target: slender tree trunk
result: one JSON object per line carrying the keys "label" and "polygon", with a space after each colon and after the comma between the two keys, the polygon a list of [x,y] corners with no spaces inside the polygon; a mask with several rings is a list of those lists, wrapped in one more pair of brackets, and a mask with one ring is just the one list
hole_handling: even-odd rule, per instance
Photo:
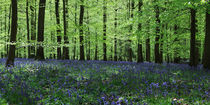
{"label": "slender tree trunk", "polygon": [[[95,37],[95,55],[94,58],[95,56],[94,60],[98,60],[98,35],[97,31],[98,29],[96,27],[96,31],[95,34],[96,32]],[[98,0],[97,0],[97,4],[98,4]],[[97,13],[98,15],[98,12]]]}
{"label": "slender tree trunk", "polygon": [[[163,63],[163,40],[164,34],[162,32],[160,36],[160,42],[159,40],[160,44],[160,51],[159,55],[160,53],[160,59],[159,57],[160,63]],[[162,28],[163,31],[165,26],[165,25],[163,23]]]}
{"label": "slender tree trunk", "polygon": [[208,69],[209,71],[210,69],[210,12],[209,14],[210,8],[209,10],[210,6],[210,2],[207,7],[206,14],[206,18],[205,23],[206,21],[206,27],[205,40],[204,47],[203,60],[203,64],[204,68]]}
{"label": "slender tree trunk", "polygon": [[84,11],[84,3],[83,5],[84,1],[85,0],[80,0],[82,4],[80,4],[80,13],[79,26],[80,32],[79,30],[80,34],[80,60],[85,60],[84,53],[84,48],[83,35],[83,25]]}
{"label": "slender tree trunk", "polygon": [[148,20],[147,23],[147,33],[148,35],[146,39],[146,47],[145,45],[146,49],[146,61],[148,62],[152,61],[150,60],[151,56],[150,43],[150,37],[149,36],[150,32],[149,34],[150,30],[150,20]]}
{"label": "slender tree trunk", "polygon": [[107,9],[107,5],[106,0],[103,0],[103,60],[106,61],[107,61],[107,51],[106,38],[106,33],[107,29],[106,31],[107,24],[106,26],[107,18],[107,13],[106,15]]}
{"label": "slender tree trunk", "polygon": [[38,42],[39,44],[37,48],[37,52],[36,56],[37,54],[36,59],[39,60],[44,60],[45,59],[44,56],[44,49],[42,45],[44,40],[44,24],[45,20],[44,22],[45,16],[45,12],[46,0],[40,0],[39,6],[39,10],[38,23]]}
{"label": "slender tree trunk", "polygon": [[[180,58],[179,49],[177,47],[174,52],[174,63],[180,63],[180,59],[182,58]],[[178,29],[178,27],[175,23],[174,30],[174,36],[175,34],[177,37],[178,32],[177,33]],[[176,37],[174,41],[175,42],[179,41],[178,40],[178,38]]]}
{"label": "slender tree trunk", "polygon": [[[118,26],[117,21],[117,13],[118,9],[115,9],[115,19],[113,20],[115,20],[114,24],[115,30],[114,45],[114,61],[117,61],[118,57],[117,56],[117,37],[116,39],[117,35],[117,24]],[[117,0],[114,1],[117,3]]]}
{"label": "slender tree trunk", "polygon": [[[132,62],[133,52],[132,52],[132,44],[131,44],[132,42],[130,38],[128,38],[128,43],[129,45],[128,45],[128,61]],[[131,8],[131,15],[130,15],[130,18],[133,18],[134,14],[133,14],[133,11],[134,11],[134,4],[135,4],[134,0],[131,1],[131,5],[130,5],[130,0],[129,0],[129,5],[128,6],[129,7],[129,11],[128,12],[129,12],[129,14],[130,14],[130,8]],[[131,23],[129,31],[131,34],[133,29],[133,25]],[[131,6],[131,7],[130,6]],[[130,36],[130,35],[129,35]]]}
{"label": "slender tree trunk", "polygon": [[157,23],[156,27],[156,31],[155,44],[155,49],[154,47],[155,53],[155,63],[161,63],[160,60],[160,46],[159,42],[160,38],[160,29],[159,24],[160,26],[160,20],[159,15],[160,13],[158,5],[156,3],[155,7],[156,17],[156,23]]}
{"label": "slender tree trunk", "polygon": [[[98,36],[96,31],[95,40],[95,59],[93,60],[98,60]],[[97,29],[96,28],[96,30],[97,30]]]}
{"label": "slender tree trunk", "polygon": [[[8,26],[8,36],[10,35],[10,28],[11,26],[10,27],[11,23],[10,25],[11,19],[11,17],[12,7],[10,3],[9,15]],[[7,43],[6,48],[6,55],[8,55],[9,51],[8,53],[9,49],[9,45]],[[9,42],[9,38],[7,38],[7,41],[5,42]]]}
{"label": "slender tree trunk", "polygon": [[197,57],[196,52],[196,10],[194,9],[190,9],[191,13],[191,31],[190,29],[191,33],[190,50],[190,66],[197,66],[196,61],[196,55]]}
{"label": "slender tree trunk", "polygon": [[169,34],[170,33],[167,33],[168,28],[168,24],[167,23],[165,28],[167,41],[166,40],[167,46],[167,51],[166,60],[168,64],[170,61],[169,46],[169,40],[168,42]]}
{"label": "slender tree trunk", "polygon": [[[5,23],[4,21],[5,26],[4,29],[5,35],[7,35],[7,10],[7,6],[5,6]],[[5,56],[8,56],[8,45],[5,45],[5,53],[6,51]],[[8,40],[7,36],[5,38],[5,42],[7,42],[7,38]]]}
{"label": "slender tree trunk", "polygon": [[111,55],[110,53],[110,59],[108,60],[113,61],[113,46],[111,46],[110,51]]}
{"label": "slender tree trunk", "polygon": [[[73,58],[75,61],[76,57],[76,50],[77,38],[75,37],[73,37],[73,43],[74,41],[73,48]],[[75,24],[77,27],[77,3],[75,3]],[[77,32],[77,28],[75,28],[74,32],[76,33]]]}
{"label": "slender tree trunk", "polygon": [[66,45],[70,44],[69,43],[67,34],[68,22],[66,19],[67,16],[68,18],[68,9],[65,7],[68,7],[68,0],[63,0],[63,18],[64,22],[63,20],[64,24],[64,42],[65,46],[63,47],[63,59],[69,59],[69,47],[66,47]]}
{"label": "slender tree trunk", "polygon": [[[137,48],[138,52],[138,56],[137,61],[138,63],[142,63],[143,61],[143,56],[142,45],[139,38],[141,37],[139,35],[138,37],[138,45],[137,43],[138,47],[138,50]],[[139,11],[138,9],[140,15],[138,16],[140,17],[142,13],[141,8],[143,4],[143,1],[141,0],[139,0],[139,5],[138,3],[139,6],[138,7]],[[140,33],[142,25],[141,23],[138,24],[138,29],[140,35]]]}
{"label": "slender tree trunk", "polygon": [[[74,44],[72,45],[74,46],[73,49],[73,58],[75,61],[76,57],[76,52],[77,48],[76,50],[77,38],[76,37],[72,37],[74,38],[72,39]],[[75,10],[74,19],[74,23],[77,27],[77,3],[75,3]],[[74,32],[77,33],[77,28],[76,29],[75,27]]]}
{"label": "slender tree trunk", "polygon": [[[87,60],[90,60],[90,54],[91,56],[90,51],[90,29],[88,25],[87,34]],[[89,17],[90,19],[88,11],[88,9],[87,12],[87,24],[89,24]]]}
{"label": "slender tree trunk", "polygon": [[61,59],[61,28],[60,21],[59,8],[59,0],[55,0],[55,13],[56,17],[57,31],[57,41],[58,45],[57,50],[57,58],[60,59]]}
{"label": "slender tree trunk", "polygon": [[33,0],[31,2],[30,8],[31,12],[31,41],[33,44],[29,47],[31,48],[30,52],[30,56],[31,58],[35,58],[35,48],[34,44],[36,40],[36,6],[35,8],[36,4],[35,2],[37,1]]}
{"label": "slender tree trunk", "polygon": [[152,61],[150,59],[151,54],[150,51],[150,39],[149,36],[146,40],[146,61],[148,62]]}
{"label": "slender tree trunk", "polygon": [[[49,48],[51,48],[50,52],[51,50],[50,55],[50,59],[55,59],[56,58],[55,55],[56,57],[55,52],[56,49],[54,48],[54,44],[53,46]],[[56,31],[52,30],[50,32],[51,37],[50,35],[50,40],[53,42],[55,42],[55,32]],[[52,9],[50,9],[49,13],[50,17],[50,21],[53,21],[53,17],[52,14],[54,14],[54,10],[53,12]],[[49,1],[49,8],[53,8],[52,7],[53,2],[52,4],[53,1]],[[54,23],[53,22],[53,24],[54,24]]]}
{"label": "slender tree trunk", "polygon": [[[17,8],[18,10],[17,5],[17,0],[11,0],[12,4],[12,19],[11,32],[10,39],[10,43],[14,43],[16,42],[17,28],[17,21],[18,17],[17,13],[18,15]],[[10,45],[8,58],[6,62],[6,67],[14,66],[15,52],[15,50],[16,46],[14,45]]]}
{"label": "slender tree trunk", "polygon": [[[29,33],[30,35],[29,26],[29,11],[28,10],[29,4],[28,0],[26,0],[26,19],[27,31],[27,35],[28,45],[30,42],[30,38]],[[29,44],[28,47],[28,58],[31,58],[30,53],[30,48],[31,48]]]}

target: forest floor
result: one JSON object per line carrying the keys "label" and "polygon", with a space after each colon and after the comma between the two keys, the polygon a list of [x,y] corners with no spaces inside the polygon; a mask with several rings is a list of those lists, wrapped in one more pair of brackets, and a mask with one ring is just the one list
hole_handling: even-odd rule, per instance
{"label": "forest floor", "polygon": [[192,68],[185,64],[168,64],[140,63],[142,64],[128,62],[96,61],[81,61],[59,60],[36,61],[31,59],[15,59],[15,68],[5,68],[5,59],[0,59],[0,104],[2,105],[7,103],[19,105],[46,104],[51,105],[60,105],[62,104],[69,105],[138,105],[144,104],[145,105],[194,105],[209,105],[210,103],[210,72],[206,72],[203,70],[201,65],[196,68]]}

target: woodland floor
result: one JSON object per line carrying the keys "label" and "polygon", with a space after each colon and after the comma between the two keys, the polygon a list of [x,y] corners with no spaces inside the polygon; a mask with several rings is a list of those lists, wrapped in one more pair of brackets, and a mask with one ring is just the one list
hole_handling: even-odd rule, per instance
{"label": "woodland floor", "polygon": [[127,62],[97,61],[81,61],[59,60],[36,61],[31,59],[16,59],[14,68],[4,68],[5,59],[0,59],[0,104],[3,105],[9,103],[19,105],[43,104],[54,105],[59,105],[63,104],[68,105],[136,105],[178,105],[176,104],[183,105],[210,105],[210,73],[203,70],[201,65],[196,68],[192,68],[185,64],[164,64],[144,63],[140,64]]}

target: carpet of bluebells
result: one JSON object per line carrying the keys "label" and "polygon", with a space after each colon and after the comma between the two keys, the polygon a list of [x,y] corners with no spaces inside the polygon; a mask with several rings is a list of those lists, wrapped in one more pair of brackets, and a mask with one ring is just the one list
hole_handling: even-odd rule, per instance
{"label": "carpet of bluebells", "polygon": [[6,59],[0,59],[0,104],[3,105],[8,103],[18,105],[63,105],[132,105],[196,105],[210,105],[210,72],[204,71],[201,65],[194,69],[185,64],[166,64],[142,63],[142,64],[127,62],[84,61],[56,60],[37,61],[30,59],[15,59],[15,68],[6,68],[4,67]]}

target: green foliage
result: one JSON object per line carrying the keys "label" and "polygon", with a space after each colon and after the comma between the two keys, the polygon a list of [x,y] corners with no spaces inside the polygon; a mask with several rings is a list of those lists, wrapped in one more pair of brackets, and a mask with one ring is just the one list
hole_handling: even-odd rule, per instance
{"label": "green foliage", "polygon": [[[174,52],[180,52],[177,54],[183,58],[189,58],[190,40],[190,13],[189,8],[193,8],[197,9],[197,15],[196,19],[198,20],[198,34],[197,32],[198,37],[196,39],[203,43],[204,43],[204,36],[205,14],[206,8],[209,8],[209,1],[203,0],[156,0],[156,3],[152,0],[142,0],[143,4],[142,9],[141,7],[142,12],[138,12],[138,4],[139,0],[134,0],[135,4],[135,8],[133,11],[134,17],[130,18],[131,11],[128,7],[128,0],[107,0],[107,34],[106,39],[107,49],[107,55],[109,56],[113,55],[114,42],[114,38],[116,38],[118,47],[117,51],[117,55],[121,57],[120,50],[121,48],[123,52],[122,55],[126,55],[126,46],[128,46],[128,40],[131,39],[132,49],[136,52],[138,42],[144,45],[148,36],[151,40],[151,51],[155,50],[153,46],[155,43],[154,39],[156,34],[155,35],[156,26],[159,26],[163,35],[163,36],[160,42],[163,46],[162,47],[165,58],[167,55],[174,56]],[[62,0],[60,3],[60,9],[61,31],[62,43],[60,44],[57,43],[55,7],[55,0],[48,0],[46,6],[45,27],[44,42],[41,44],[46,48],[45,50],[46,54],[44,55],[48,58],[52,54],[57,54],[55,49],[59,46],[68,46],[70,49],[70,56],[73,56],[74,47],[76,47],[76,55],[79,55],[79,25],[79,14],[80,4],[79,0],[72,0],[68,2],[68,15],[67,19],[68,23],[67,35],[69,39],[70,44],[65,45],[63,39],[63,13]],[[84,43],[86,49],[90,42],[91,55],[94,55],[95,46],[98,45],[98,56],[102,59],[103,39],[103,4],[102,0],[84,0],[85,9],[84,26],[82,27],[84,31]],[[22,0],[18,0],[18,28],[17,43],[19,43],[17,46],[17,52],[19,52],[22,57],[28,55],[26,47],[37,45],[36,41],[28,40],[27,36],[26,23],[26,1]],[[9,40],[10,30],[9,32],[11,22],[9,19],[9,17],[11,21],[10,1],[6,0],[0,2],[0,46],[1,52],[4,56],[6,53],[6,44]],[[38,1],[33,0],[29,0],[29,24],[31,21],[31,6],[33,6],[36,12],[36,24],[38,21]],[[157,5],[160,9],[160,19],[161,23],[159,24],[156,23],[155,11],[154,5]],[[174,35],[174,25],[178,25],[177,35]],[[140,31],[138,29],[138,25],[140,22],[142,26]],[[114,26],[115,18],[117,18],[117,27]],[[203,52],[203,47],[200,47],[198,51]],[[129,32],[131,24],[133,26],[133,30]],[[30,23],[30,33],[32,29],[33,30]],[[145,46],[143,46],[143,52],[145,52]],[[173,40],[178,39],[178,42]],[[37,33],[37,27],[35,30]],[[89,19],[86,17],[89,16]],[[117,12],[115,11],[117,8]],[[134,55],[136,56],[135,52]]]}

